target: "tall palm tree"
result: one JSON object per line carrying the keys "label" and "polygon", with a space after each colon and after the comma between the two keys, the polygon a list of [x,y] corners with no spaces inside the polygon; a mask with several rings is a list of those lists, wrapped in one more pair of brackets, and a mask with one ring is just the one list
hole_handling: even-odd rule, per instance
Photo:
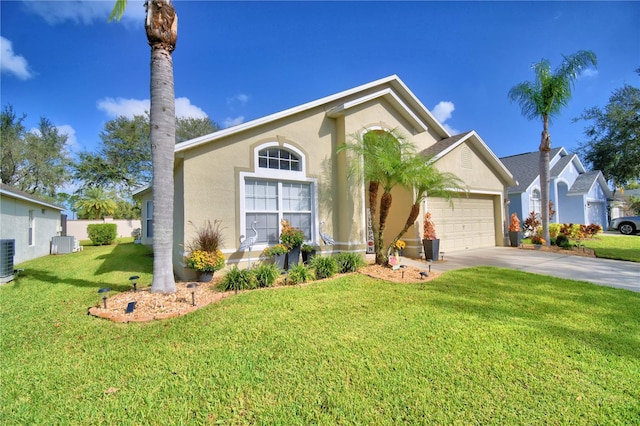
{"label": "tall palm tree", "polygon": [[[362,178],[368,185],[368,194],[374,237],[374,247],[377,264],[386,265],[388,261],[388,249],[414,224],[419,212],[419,205],[428,190],[431,195],[431,188],[435,195],[446,193],[447,185],[452,191],[459,187],[460,180],[452,174],[442,174],[424,157],[418,153],[415,145],[410,142],[397,130],[389,131],[370,131],[362,135],[355,135],[352,142],[338,147],[338,152],[348,149],[356,154],[355,158],[351,161],[349,175]],[[405,228],[393,241],[392,245],[384,246],[384,233],[392,201],[392,189],[398,186],[415,192],[416,200],[410,211]],[[379,216],[376,221],[379,188],[383,191],[379,203]]]}
{"label": "tall palm tree", "polygon": [[[173,272],[172,254],[173,241],[174,183],[173,177],[175,134],[175,101],[172,54],[176,46],[177,36],[177,15],[170,0],[146,0],[146,16],[145,27],[148,41],[151,48],[151,62],[150,137],[153,173],[152,186],[154,235],[153,240],[154,259],[153,276],[151,291],[161,293],[175,293],[176,287]],[[126,0],[117,0],[110,19],[121,19],[126,6]]]}
{"label": "tall palm tree", "polygon": [[561,64],[555,71],[551,73],[551,64],[546,58],[532,65],[535,75],[535,80],[522,82],[512,87],[508,93],[510,100],[519,104],[521,108],[522,115],[531,120],[541,119],[543,124],[539,149],[539,166],[541,201],[541,219],[544,239],[549,245],[549,196],[550,174],[549,165],[550,161],[551,139],[549,131],[549,125],[550,119],[558,115],[563,107],[567,106],[572,96],[572,88],[578,76],[589,66],[597,67],[597,56],[591,51],[583,50],[569,56],[565,56]]}

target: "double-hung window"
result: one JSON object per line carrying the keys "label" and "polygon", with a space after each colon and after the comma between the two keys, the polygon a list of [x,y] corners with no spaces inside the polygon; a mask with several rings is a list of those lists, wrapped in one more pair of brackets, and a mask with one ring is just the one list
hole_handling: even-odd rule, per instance
{"label": "double-hung window", "polygon": [[288,220],[291,226],[301,229],[304,233],[307,241],[313,240],[315,200],[315,184],[313,180],[306,178],[304,170],[304,161],[302,153],[290,146],[281,147],[274,143],[266,147],[260,147],[256,151],[255,173],[242,173],[243,189],[242,207],[244,236],[251,237],[255,235],[252,226],[254,226],[258,234],[256,245],[271,245],[278,243],[281,227],[281,220]]}

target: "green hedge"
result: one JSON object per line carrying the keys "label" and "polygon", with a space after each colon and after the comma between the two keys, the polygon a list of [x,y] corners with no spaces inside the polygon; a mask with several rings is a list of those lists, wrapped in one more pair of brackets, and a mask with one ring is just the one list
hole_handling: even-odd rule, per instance
{"label": "green hedge", "polygon": [[91,224],[87,226],[87,230],[88,236],[94,245],[108,245],[112,244],[115,240],[117,236],[117,224]]}

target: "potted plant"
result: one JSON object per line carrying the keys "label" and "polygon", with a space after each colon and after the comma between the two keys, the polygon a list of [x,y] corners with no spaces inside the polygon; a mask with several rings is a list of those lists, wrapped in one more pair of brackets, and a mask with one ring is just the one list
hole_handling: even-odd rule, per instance
{"label": "potted plant", "polygon": [[212,280],[215,271],[217,271],[223,268],[225,264],[225,256],[218,248],[216,251],[212,252],[201,250],[192,250],[186,260],[186,266],[196,272],[198,276],[198,280],[202,282],[208,282]]}
{"label": "potted plant", "polygon": [[280,237],[280,242],[288,249],[287,258],[287,268],[298,264],[300,256],[300,249],[304,241],[304,234],[302,230],[291,226],[287,220],[281,220],[282,229]]}
{"label": "potted plant", "polygon": [[282,244],[276,244],[276,245],[268,247],[264,249],[263,254],[268,257],[272,257],[275,264],[282,270],[284,270],[286,265],[286,256],[288,251],[286,247]]}
{"label": "potted plant", "polygon": [[394,249],[396,257],[404,255],[403,254],[403,251],[406,247],[406,243],[402,240],[397,240],[394,245]]}
{"label": "potted plant", "polygon": [[516,213],[515,212],[511,214],[509,228],[509,233],[510,245],[513,247],[518,247],[520,243],[521,236],[521,232],[520,221]]}
{"label": "potted plant", "polygon": [[301,252],[304,265],[305,264],[307,264],[316,254],[319,248],[318,246],[306,244],[301,245]]}
{"label": "potted plant", "polygon": [[439,253],[439,242],[440,240],[436,237],[435,226],[431,218],[431,213],[427,212],[424,217],[423,232],[423,237],[422,241],[425,258],[427,260],[437,260]]}

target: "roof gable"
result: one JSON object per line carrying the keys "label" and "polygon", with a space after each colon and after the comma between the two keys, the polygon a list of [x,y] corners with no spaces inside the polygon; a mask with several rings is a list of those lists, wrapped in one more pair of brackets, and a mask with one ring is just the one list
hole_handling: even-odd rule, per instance
{"label": "roof gable", "polygon": [[175,152],[179,153],[241,132],[307,111],[314,108],[322,107],[326,108],[328,117],[336,118],[342,115],[348,110],[364,103],[380,99],[385,99],[413,126],[417,132],[422,132],[430,128],[445,139],[451,136],[446,130],[400,79],[396,74],[354,88],[263,117],[187,141],[175,145]]}
{"label": "roof gable", "polygon": [[[514,193],[525,192],[539,176],[539,151],[536,151],[500,158],[500,160],[511,173],[518,184],[508,188],[508,193]],[[563,147],[558,148],[553,148],[550,153],[550,157],[554,159],[563,152],[567,154]]]}
{"label": "roof gable", "polygon": [[468,143],[476,148],[482,157],[486,159],[493,169],[504,181],[506,185],[518,185],[514,177],[501,161],[497,158],[485,143],[475,131],[470,131],[465,133],[460,134],[443,139],[421,152],[422,155],[433,158],[434,162],[446,155],[457,147],[464,143]]}

